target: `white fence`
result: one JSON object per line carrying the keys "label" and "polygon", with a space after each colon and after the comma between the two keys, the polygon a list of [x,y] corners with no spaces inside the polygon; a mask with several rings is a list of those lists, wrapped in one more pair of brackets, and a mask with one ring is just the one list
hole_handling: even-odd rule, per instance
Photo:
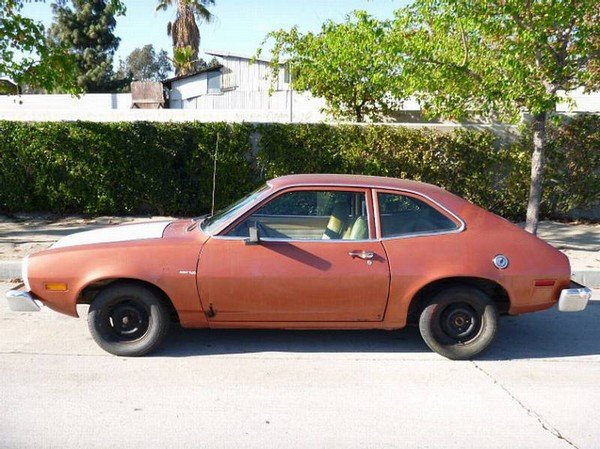
{"label": "white fence", "polygon": [[28,110],[28,111],[51,110],[76,110],[80,111],[87,110],[100,110],[131,109],[131,94],[105,93],[107,94],[87,94],[77,97],[65,94],[39,95],[0,96],[0,114],[6,114],[15,111]]}
{"label": "white fence", "polygon": [[205,95],[186,101],[184,109],[131,109],[131,94],[88,94],[77,97],[66,95],[38,95],[0,96],[0,120],[33,121],[74,121],[78,120],[107,122],[112,121],[156,121],[165,122],[194,121],[209,122],[214,121],[237,122],[319,122],[327,120],[327,116],[321,112],[325,105],[323,99],[316,99],[308,95],[291,92],[276,92],[270,97],[267,92],[228,92],[220,95]]}
{"label": "white fence", "polygon": [[[74,121],[78,120],[107,122],[112,121],[154,121],[167,122],[194,121],[209,122],[214,121],[237,122],[284,122],[308,123],[328,121],[328,117],[321,111],[325,106],[325,102],[308,94],[289,91],[278,91],[269,96],[267,92],[254,92],[233,91],[215,95],[204,95],[187,100],[182,109],[131,109],[131,94],[88,94],[77,97],[66,95],[38,95],[0,96],[0,120],[33,121]],[[557,109],[562,112],[591,112],[600,113],[600,93],[586,95],[580,92],[576,92],[571,95],[573,103],[561,103]],[[405,116],[400,116],[402,121],[413,122],[415,126],[429,126],[437,128],[454,128],[462,125],[414,123],[421,121],[418,106],[415,102],[407,101],[404,105]],[[416,118],[408,119],[410,113],[414,114]]]}

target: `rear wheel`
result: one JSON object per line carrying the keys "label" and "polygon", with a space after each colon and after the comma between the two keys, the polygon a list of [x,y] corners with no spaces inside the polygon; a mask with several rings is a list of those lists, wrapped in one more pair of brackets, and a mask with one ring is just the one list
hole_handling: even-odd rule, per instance
{"label": "rear wheel", "polygon": [[464,286],[452,287],[437,294],[427,303],[420,316],[419,323],[420,332],[427,345],[434,351],[450,359],[459,360],[472,358],[482,353],[491,343],[495,337],[498,327],[498,312],[495,303],[486,294],[475,288]]}
{"label": "rear wheel", "polygon": [[142,286],[134,284],[115,284],[107,287],[98,294],[90,306],[88,317],[88,325],[93,338],[100,347],[111,354],[122,356],[142,356],[156,349],[165,338],[170,324],[168,311],[164,304],[153,292]]}

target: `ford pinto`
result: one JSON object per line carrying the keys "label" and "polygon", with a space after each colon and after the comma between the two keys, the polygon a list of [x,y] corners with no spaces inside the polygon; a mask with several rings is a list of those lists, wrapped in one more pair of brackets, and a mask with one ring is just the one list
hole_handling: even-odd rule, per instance
{"label": "ford pinto", "polygon": [[561,312],[584,311],[592,290],[571,281],[569,258],[545,242],[505,220],[433,185],[391,178],[347,175],[293,175],[273,179],[231,206],[210,216],[193,219],[114,226],[65,236],[48,249],[26,257],[22,265],[23,285],[6,293],[12,310],[35,311],[42,305],[71,316],[77,316],[77,304],[89,304],[88,323],[93,338],[105,351],[122,356],[141,356],[158,348],[173,321],[187,328],[366,329],[394,330],[416,324],[428,347],[450,359],[469,359],[481,353],[494,340],[501,315],[515,315],[547,309],[556,305]]}

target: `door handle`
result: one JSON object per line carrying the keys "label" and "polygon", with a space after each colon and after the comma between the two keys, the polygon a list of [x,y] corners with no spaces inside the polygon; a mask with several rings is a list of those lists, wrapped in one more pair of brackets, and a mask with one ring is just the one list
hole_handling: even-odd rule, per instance
{"label": "door handle", "polygon": [[375,255],[374,252],[370,251],[352,251],[347,254],[353,258],[358,257],[364,260],[373,259]]}

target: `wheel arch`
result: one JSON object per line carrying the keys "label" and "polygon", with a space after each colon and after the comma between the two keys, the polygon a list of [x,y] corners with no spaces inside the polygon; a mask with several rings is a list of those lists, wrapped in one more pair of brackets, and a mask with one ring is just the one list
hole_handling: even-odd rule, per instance
{"label": "wheel arch", "polygon": [[91,304],[98,293],[107,287],[117,284],[133,284],[141,286],[149,290],[155,294],[165,303],[169,310],[172,321],[179,322],[179,315],[171,299],[166,293],[166,292],[156,285],[148,281],[134,278],[121,277],[117,278],[111,278],[95,280],[87,284],[79,293],[77,299],[76,304]]}
{"label": "wheel arch", "polygon": [[420,288],[412,298],[408,309],[407,324],[414,324],[418,323],[420,313],[426,300],[441,291],[447,288],[457,286],[468,286],[476,288],[488,295],[496,304],[500,314],[506,314],[510,308],[510,297],[506,289],[500,284],[493,280],[485,278],[461,276],[457,276],[438,279],[427,284]]}

